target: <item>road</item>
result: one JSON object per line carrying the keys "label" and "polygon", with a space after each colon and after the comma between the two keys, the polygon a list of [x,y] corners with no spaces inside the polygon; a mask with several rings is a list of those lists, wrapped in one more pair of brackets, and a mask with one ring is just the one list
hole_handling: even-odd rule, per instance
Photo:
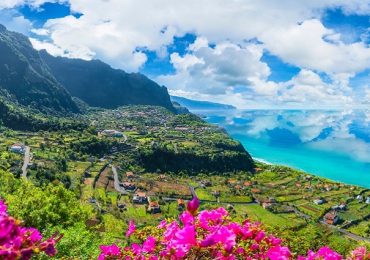
{"label": "road", "polygon": [[328,224],[323,221],[320,221],[320,223],[329,227],[339,232],[356,241],[363,241],[370,242],[370,239],[365,237],[359,236],[348,231]]}
{"label": "road", "polygon": [[118,176],[117,168],[116,167],[112,165],[112,170],[114,178],[114,187],[116,191],[122,194],[127,195],[128,193],[124,188],[119,185],[120,183]]}
{"label": "road", "polygon": [[190,192],[193,198],[196,197],[197,197],[195,190],[195,188],[194,187],[189,185]]}
{"label": "road", "polygon": [[27,178],[27,168],[30,161],[30,148],[29,146],[25,146],[24,160],[22,168],[22,174],[21,176],[25,178]]}

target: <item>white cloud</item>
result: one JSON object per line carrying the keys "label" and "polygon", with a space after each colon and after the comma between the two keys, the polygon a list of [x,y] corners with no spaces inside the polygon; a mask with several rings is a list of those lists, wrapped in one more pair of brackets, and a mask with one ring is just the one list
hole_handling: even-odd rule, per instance
{"label": "white cloud", "polygon": [[[65,49],[67,53],[78,52],[72,56],[77,56],[81,45],[90,49],[99,58],[111,62],[118,67],[126,68],[125,62],[138,67],[146,60],[143,54],[136,51],[138,47],[142,47],[159,52],[164,46],[172,43],[174,36],[180,36],[187,32],[192,32],[203,36],[211,42],[217,44],[228,39],[231,43],[241,44],[244,40],[256,38],[273,45],[276,37],[281,38],[272,49],[279,55],[286,56],[288,62],[304,66],[310,69],[316,69],[317,64],[313,64],[312,60],[322,60],[322,68],[328,70],[332,67],[324,47],[322,52],[309,50],[314,47],[303,41],[313,33],[315,43],[322,44],[321,36],[325,35],[333,39],[335,33],[328,30],[319,24],[305,23],[298,27],[296,23],[315,17],[320,17],[322,10],[328,7],[336,7],[340,6],[348,12],[369,13],[368,6],[362,1],[335,0],[319,1],[258,1],[246,0],[242,1],[234,0],[206,0],[202,1],[190,0],[186,1],[146,0],[139,1],[129,0],[122,1],[118,0],[103,1],[99,0],[69,0],[71,10],[84,14],[80,19],[69,17],[54,20],[47,23],[45,27],[50,30],[50,35],[53,43],[61,48]],[[367,61],[367,56],[362,56],[363,45],[357,44],[349,46],[340,46],[349,56],[353,54],[352,60],[361,59],[357,64],[347,62],[342,65],[341,71],[360,69],[363,60]],[[293,36],[298,36],[292,38],[288,47],[295,46],[290,52],[283,52],[287,44],[286,39]],[[305,55],[300,52],[305,51],[314,55],[309,57],[311,61],[305,61],[309,55]],[[332,49],[336,49],[338,43],[326,43]],[[300,54],[306,58],[295,57]],[[338,51],[332,50],[334,56]],[[116,61],[112,60],[115,55]]]}
{"label": "white cloud", "polygon": [[[195,93],[195,99],[203,99],[211,101],[217,99],[243,108],[258,107],[271,107],[271,106],[300,108],[313,106],[314,107],[328,108],[348,106],[353,105],[352,90],[345,85],[336,83],[325,83],[318,74],[310,70],[303,69],[289,81],[278,83],[267,80],[270,71],[267,65],[260,60],[263,51],[260,45],[251,44],[241,47],[229,43],[217,45],[215,47],[205,46],[205,41],[201,38],[194,43],[197,47],[201,41],[201,47],[194,48],[193,44],[188,48],[194,50],[182,57],[176,53],[171,55],[171,60],[177,72],[177,74],[160,76],[156,79],[162,84],[170,86],[173,94],[182,95],[193,99]],[[225,51],[228,47],[232,50]]]}
{"label": "white cloud", "polygon": [[299,74],[289,81],[280,84],[278,100],[283,103],[291,103],[299,105],[319,107],[328,107],[350,105],[353,103],[350,93],[343,92],[341,89],[342,87],[335,84],[330,84],[323,82],[319,75],[312,71],[303,69],[299,73]]}
{"label": "white cloud", "polygon": [[[349,14],[370,14],[370,0],[304,0],[300,1],[284,0],[280,1],[266,0],[255,1],[251,0],[189,0],[185,1],[177,0],[170,1],[164,0],[68,0],[72,11],[83,15],[77,18],[71,15],[63,18],[49,20],[43,27],[33,31],[42,38],[31,40],[37,49],[45,48],[54,55],[86,59],[99,58],[115,67],[136,72],[148,59],[143,49],[154,51],[162,58],[168,54],[166,47],[172,43],[175,36],[181,37],[186,33],[192,33],[198,36],[197,41],[189,47],[188,54],[168,53],[177,72],[173,75],[163,75],[157,78],[173,91],[180,91],[215,97],[234,102],[243,106],[267,104],[280,104],[285,102],[305,104],[316,101],[320,98],[326,103],[347,104],[352,101],[344,95],[351,95],[348,79],[370,66],[370,49],[363,42],[343,43],[340,33],[325,27],[320,20],[326,8],[340,8]],[[271,70],[261,59],[264,49],[278,56],[283,60],[302,68],[301,73],[289,82],[279,84],[267,80]],[[28,4],[37,8],[46,0],[5,0],[0,4],[3,8]],[[333,84],[324,83],[315,72],[324,72],[331,77]],[[53,2],[68,2],[62,0]]]}
{"label": "white cloud", "polygon": [[[245,96],[242,92],[249,91],[247,86],[251,86],[256,87],[255,92],[257,93],[261,92],[265,95],[269,89],[265,80],[270,75],[270,70],[266,63],[260,62],[263,52],[263,46],[254,44],[247,44],[243,46],[238,45],[227,42],[223,42],[211,47],[205,38],[199,37],[194,44],[189,46],[189,53],[183,56],[176,53],[171,54],[171,62],[176,70],[177,74],[160,76],[156,79],[161,83],[171,87],[172,90],[191,92],[201,93],[210,95],[208,99],[213,95],[223,96],[224,102],[228,100],[234,103],[245,103]],[[258,82],[263,82],[266,86],[262,87]]]}
{"label": "white cloud", "polygon": [[305,20],[302,24],[294,24],[287,27],[269,30],[262,33],[260,38],[265,44],[267,49],[274,54],[280,57],[287,62],[303,68],[312,69],[332,74],[338,74],[350,76],[354,73],[359,72],[370,66],[370,49],[366,44],[359,42],[349,44],[345,44],[339,40],[337,33],[324,27],[322,23],[317,19]]}
{"label": "white cloud", "polygon": [[8,30],[20,32],[27,35],[31,29],[33,27],[32,26],[31,22],[26,19],[20,14],[16,11],[11,9],[5,9],[1,10],[0,8],[0,24],[6,26]]}
{"label": "white cloud", "polygon": [[0,5],[0,9],[8,9],[13,8],[24,5],[28,5],[34,8],[38,8],[39,7],[43,4],[47,2],[55,3],[59,2],[60,3],[66,3],[69,1],[67,0],[1,0]]}

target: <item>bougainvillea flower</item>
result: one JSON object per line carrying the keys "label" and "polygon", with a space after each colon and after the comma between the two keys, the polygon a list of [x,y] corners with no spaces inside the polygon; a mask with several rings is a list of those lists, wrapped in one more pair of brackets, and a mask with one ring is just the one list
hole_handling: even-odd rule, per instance
{"label": "bougainvillea flower", "polygon": [[125,235],[126,237],[130,237],[135,231],[136,228],[135,224],[133,220],[130,220],[129,222],[128,229]]}

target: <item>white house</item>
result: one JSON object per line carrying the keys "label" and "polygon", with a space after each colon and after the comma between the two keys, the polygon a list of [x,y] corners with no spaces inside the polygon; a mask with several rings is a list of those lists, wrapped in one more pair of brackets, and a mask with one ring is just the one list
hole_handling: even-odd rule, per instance
{"label": "white house", "polygon": [[23,154],[25,152],[25,148],[24,145],[20,144],[13,144],[10,149],[10,151],[15,153],[19,153]]}
{"label": "white house", "polygon": [[316,205],[320,205],[325,203],[325,200],[320,198],[318,199],[313,200],[313,201]]}
{"label": "white house", "polygon": [[107,136],[116,137],[123,137],[123,133],[116,130],[104,130],[100,133]]}

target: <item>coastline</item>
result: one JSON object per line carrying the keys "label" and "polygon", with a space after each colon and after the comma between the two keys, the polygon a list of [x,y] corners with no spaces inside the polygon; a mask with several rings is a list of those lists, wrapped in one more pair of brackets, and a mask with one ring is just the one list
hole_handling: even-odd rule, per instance
{"label": "coastline", "polygon": [[293,167],[288,165],[272,163],[260,158],[252,157],[253,160],[258,163],[270,166],[279,166],[287,168],[291,170],[297,171],[307,175],[316,177],[327,182],[331,182],[339,184],[342,184],[346,186],[351,186],[365,189],[369,189],[369,187],[359,185],[355,184],[347,183],[337,180],[324,177],[308,172],[298,168]]}

